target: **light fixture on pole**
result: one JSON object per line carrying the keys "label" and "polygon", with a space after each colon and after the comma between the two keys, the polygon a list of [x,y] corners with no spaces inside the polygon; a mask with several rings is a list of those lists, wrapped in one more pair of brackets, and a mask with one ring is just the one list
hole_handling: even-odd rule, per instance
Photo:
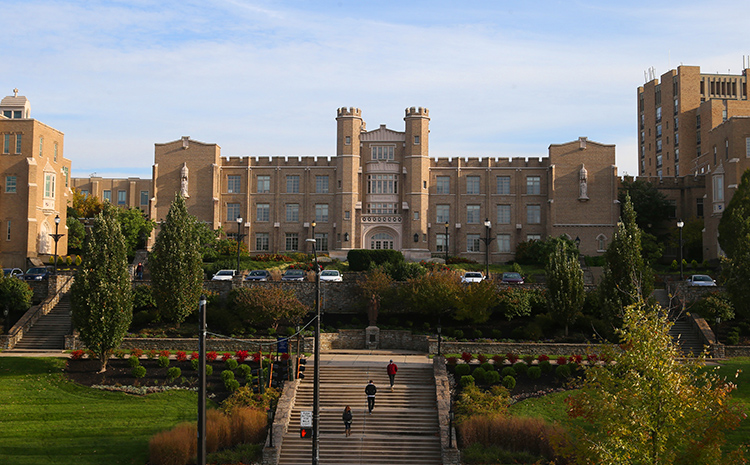
{"label": "light fixture on pole", "polygon": [[242,217],[237,217],[236,220],[238,225],[237,240],[237,263],[236,276],[240,276],[240,248],[241,242],[244,236],[241,232],[241,227],[243,219]]}
{"label": "light fixture on pole", "polygon": [[449,253],[448,246],[449,242],[448,237],[448,233],[449,223],[447,220],[444,225],[445,227],[445,241],[444,245],[445,249],[445,259],[447,265]]}
{"label": "light fixture on pole", "polygon": [[321,328],[320,319],[320,269],[317,256],[317,247],[314,230],[316,225],[315,220],[311,224],[311,237],[305,240],[312,243],[315,266],[315,309],[316,317],[314,349],[314,368],[313,391],[313,426],[312,449],[312,464],[317,465],[319,462],[319,401],[320,377],[319,373],[320,363],[320,334]]}
{"label": "light fixture on pole", "polygon": [[486,233],[485,238],[481,239],[485,244],[485,278],[489,279],[489,254],[490,244],[493,239],[490,234],[491,232],[491,221],[487,217],[484,223],[486,229]]}
{"label": "light fixture on pole", "polygon": [[55,234],[49,234],[53,239],[55,243],[54,256],[54,273],[57,277],[58,247],[58,242],[60,238],[64,236],[64,234],[58,234],[59,229],[59,225],[61,220],[58,214],[54,219],[55,225]]}
{"label": "light fixture on pole", "polygon": [[206,377],[206,305],[207,301],[205,295],[201,295],[199,303],[199,379],[198,406],[198,423],[197,430],[198,434],[197,455],[197,465],[206,465],[206,392],[207,388]]}
{"label": "light fixture on pole", "polygon": [[680,278],[681,282],[684,279],[683,274],[683,232],[684,222],[680,218],[677,223],[677,226],[679,230],[679,234],[680,262]]}

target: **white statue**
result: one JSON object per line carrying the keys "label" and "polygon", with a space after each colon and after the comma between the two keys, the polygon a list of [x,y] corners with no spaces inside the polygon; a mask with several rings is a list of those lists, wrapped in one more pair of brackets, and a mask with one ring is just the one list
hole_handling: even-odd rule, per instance
{"label": "white statue", "polygon": [[188,192],[188,176],[189,170],[185,161],[181,170],[181,195],[184,199],[189,197]]}
{"label": "white statue", "polygon": [[582,167],[579,173],[579,200],[588,200],[589,198],[587,195],[587,171],[582,163]]}

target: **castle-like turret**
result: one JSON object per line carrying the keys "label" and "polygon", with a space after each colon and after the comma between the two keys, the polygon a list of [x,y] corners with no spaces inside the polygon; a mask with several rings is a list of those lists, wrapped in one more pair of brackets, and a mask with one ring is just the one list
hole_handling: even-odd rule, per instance
{"label": "castle-like turret", "polygon": [[337,220],[340,226],[336,229],[340,232],[341,242],[336,245],[345,250],[360,247],[355,221],[356,209],[361,189],[360,168],[360,135],[364,127],[360,109],[342,107],[337,110],[337,182],[336,191],[338,208],[336,210],[340,216]]}

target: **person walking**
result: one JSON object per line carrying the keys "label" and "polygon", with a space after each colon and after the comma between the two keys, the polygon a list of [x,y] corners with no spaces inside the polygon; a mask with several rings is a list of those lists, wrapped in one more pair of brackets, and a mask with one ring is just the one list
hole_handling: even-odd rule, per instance
{"label": "person walking", "polygon": [[374,407],[375,401],[375,397],[377,389],[372,380],[370,380],[365,389],[366,397],[367,395],[368,409],[369,413],[371,414]]}
{"label": "person walking", "polygon": [[143,272],[144,268],[142,263],[140,262],[139,262],[135,270],[136,274],[136,279],[141,280],[143,279]]}
{"label": "person walking", "polygon": [[398,369],[397,365],[392,361],[394,360],[390,360],[390,362],[387,366],[387,373],[389,377],[390,383],[390,390],[393,391],[395,382],[395,376]]}
{"label": "person walking", "polygon": [[342,415],[343,420],[345,428],[345,434],[348,438],[351,434],[351,428],[353,417],[350,406],[346,406]]}

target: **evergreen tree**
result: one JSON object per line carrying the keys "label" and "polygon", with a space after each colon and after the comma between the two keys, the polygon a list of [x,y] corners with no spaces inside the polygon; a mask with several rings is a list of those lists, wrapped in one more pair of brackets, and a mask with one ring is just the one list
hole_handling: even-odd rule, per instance
{"label": "evergreen tree", "polygon": [[653,289],[653,273],[642,257],[641,236],[641,231],[636,223],[636,215],[630,198],[627,194],[622,209],[621,221],[617,223],[617,228],[613,238],[605,254],[605,261],[604,274],[599,289],[602,308],[605,317],[616,320],[621,317],[622,309],[639,301],[643,295],[649,297]]}
{"label": "evergreen tree", "polygon": [[576,255],[566,250],[561,243],[550,255],[546,268],[546,276],[548,295],[548,304],[552,314],[565,328],[565,334],[567,337],[569,325],[574,324],[580,313],[585,299],[584,276]]}
{"label": "evergreen tree", "polygon": [[127,266],[126,247],[117,216],[117,208],[106,203],[95,219],[91,234],[85,245],[82,264],[71,289],[71,302],[74,324],[79,330],[81,339],[88,349],[96,353],[101,362],[101,372],[105,371],[110,352],[120,346],[132,320],[132,307],[133,303],[131,282]]}
{"label": "evergreen tree", "polygon": [[[21,317],[31,306],[33,296],[33,292],[29,285],[23,280],[10,276],[0,275],[0,312],[8,310],[8,321],[14,321]],[[10,328],[8,322],[4,322],[8,327],[8,331]]]}
{"label": "evergreen tree", "polygon": [[742,176],[740,183],[722,215],[718,228],[719,237],[718,238],[719,244],[728,257],[731,259],[747,253],[750,240],[750,170],[747,170]]}
{"label": "evergreen tree", "polygon": [[197,307],[203,284],[203,276],[201,252],[196,219],[188,213],[185,201],[178,193],[171,205],[165,221],[162,225],[149,260],[154,297],[162,318],[180,325]]}

